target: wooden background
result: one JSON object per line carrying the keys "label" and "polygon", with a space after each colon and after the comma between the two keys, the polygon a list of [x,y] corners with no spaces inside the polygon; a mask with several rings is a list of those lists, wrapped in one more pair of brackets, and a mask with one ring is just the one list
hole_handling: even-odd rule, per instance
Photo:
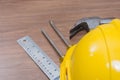
{"label": "wooden background", "polygon": [[69,31],[70,29],[77,20],[83,17],[99,16],[100,17],[115,17],[120,18],[120,0],[0,0],[0,80],[48,80],[41,70],[38,68],[28,56],[22,48],[17,44],[16,40],[24,36],[29,35],[55,62],[55,63],[59,65],[59,57],[53,49],[49,44],[42,34],[41,35],[40,29],[44,28],[45,30],[50,36],[54,41],[60,50],[65,54],[66,50],[66,47],[61,41],[49,25],[48,21],[52,19],[56,24],[58,28],[63,34],[68,41],[72,44],[77,42],[80,38],[80,34],[78,35],[70,41],[69,38]]}

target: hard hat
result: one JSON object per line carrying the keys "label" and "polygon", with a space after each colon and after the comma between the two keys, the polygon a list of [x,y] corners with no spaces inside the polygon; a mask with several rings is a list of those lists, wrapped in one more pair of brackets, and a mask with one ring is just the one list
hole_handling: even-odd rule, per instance
{"label": "hard hat", "polygon": [[60,80],[120,80],[120,20],[118,19],[114,19],[113,21],[108,24],[104,24],[97,27],[89,32],[76,44],[70,47],[67,52],[63,60],[63,61],[60,66]]}

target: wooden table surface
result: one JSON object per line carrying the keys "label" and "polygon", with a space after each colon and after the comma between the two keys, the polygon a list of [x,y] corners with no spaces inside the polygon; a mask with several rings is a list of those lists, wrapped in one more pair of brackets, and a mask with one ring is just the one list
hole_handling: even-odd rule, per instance
{"label": "wooden table surface", "polygon": [[70,41],[69,38],[69,31],[70,29],[77,20],[83,17],[99,16],[100,17],[115,17],[119,18],[120,16],[120,0],[0,0],[0,80],[48,80],[41,70],[40,70],[28,56],[22,48],[17,44],[16,40],[27,35],[29,35],[46,53],[50,57],[54,60],[57,65],[59,65],[59,57],[44,37],[39,30],[43,28],[50,36],[56,44],[61,51],[62,51],[64,55],[66,51],[66,46],[62,43],[60,39],[55,33],[49,25],[48,22],[50,20],[54,20],[54,23],[55,21],[57,27],[65,37],[71,44],[76,43],[80,38],[80,34],[78,35]]}

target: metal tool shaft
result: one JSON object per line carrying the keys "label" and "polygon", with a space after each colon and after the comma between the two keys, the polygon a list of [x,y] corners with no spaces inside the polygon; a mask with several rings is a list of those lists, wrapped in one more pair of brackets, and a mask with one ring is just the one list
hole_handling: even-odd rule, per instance
{"label": "metal tool shaft", "polygon": [[41,31],[45,37],[54,49],[58,54],[60,57],[64,57],[63,56],[61,52],[57,47],[55,44],[45,31],[42,29]]}
{"label": "metal tool shaft", "polygon": [[54,30],[61,39],[63,41],[67,47],[70,47],[70,45],[67,40],[66,40],[62,34],[56,27],[53,21],[51,20],[50,19],[49,23]]}

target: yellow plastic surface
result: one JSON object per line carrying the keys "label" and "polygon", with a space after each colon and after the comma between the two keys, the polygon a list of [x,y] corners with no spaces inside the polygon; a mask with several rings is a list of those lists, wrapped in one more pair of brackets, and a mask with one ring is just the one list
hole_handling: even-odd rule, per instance
{"label": "yellow plastic surface", "polygon": [[120,21],[119,19],[114,19],[111,23],[107,24],[104,24],[99,26],[85,35],[78,43],[69,48],[65,56],[63,61],[60,66],[60,80],[120,80]]}

